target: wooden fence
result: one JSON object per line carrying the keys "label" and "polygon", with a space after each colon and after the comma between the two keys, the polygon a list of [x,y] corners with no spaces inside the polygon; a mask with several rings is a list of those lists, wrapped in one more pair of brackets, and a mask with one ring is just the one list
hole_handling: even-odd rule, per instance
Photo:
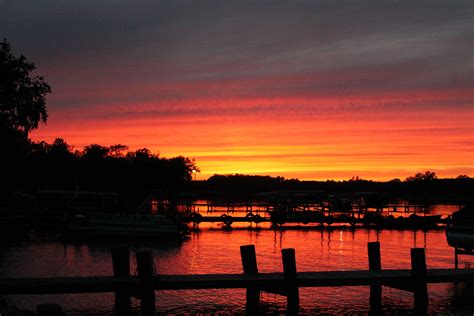
{"label": "wooden fence", "polygon": [[414,314],[426,314],[428,309],[428,296],[427,283],[460,282],[474,282],[474,269],[427,269],[424,248],[411,248],[411,269],[397,270],[382,269],[379,242],[370,242],[368,246],[369,270],[308,272],[297,272],[295,249],[282,249],[283,273],[260,273],[258,269],[255,245],[240,246],[243,274],[156,275],[152,251],[136,251],[137,276],[130,275],[130,250],[126,248],[112,248],[113,276],[91,277],[18,278],[0,278],[0,295],[115,292],[115,310],[117,315],[127,315],[130,311],[130,297],[138,297],[141,301],[140,307],[142,315],[152,315],[156,313],[155,300],[156,290],[246,288],[246,314],[257,314],[259,307],[260,290],[286,296],[288,314],[297,314],[299,306],[299,287],[370,286],[370,314],[379,314],[382,309],[382,287],[385,286],[412,292],[414,296]]}

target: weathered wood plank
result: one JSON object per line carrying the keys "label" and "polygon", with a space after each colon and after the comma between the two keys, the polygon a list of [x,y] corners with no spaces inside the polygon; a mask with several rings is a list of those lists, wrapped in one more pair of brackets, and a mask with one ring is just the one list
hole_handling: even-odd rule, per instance
{"label": "weathered wood plank", "polygon": [[449,282],[470,281],[474,281],[474,269],[430,269],[426,271],[426,279],[428,283],[444,283]]}
{"label": "weathered wood plank", "polygon": [[[160,289],[177,289],[181,288],[192,289],[219,288],[232,288],[247,287],[251,285],[262,287],[273,287],[271,286],[283,287],[285,282],[284,273],[260,273],[254,275],[232,274],[213,274],[191,275],[160,275]],[[297,286],[302,287],[347,286],[368,285],[389,282],[412,282],[411,270],[382,270],[378,271],[364,270],[357,271],[335,271],[313,272],[297,272]],[[474,269],[457,270],[453,269],[441,269],[437,270],[427,270],[426,279],[427,283],[437,283],[463,281],[474,281]]]}
{"label": "weathered wood plank", "polygon": [[139,283],[137,278],[129,276],[125,277],[102,276],[100,277],[67,277],[45,278],[4,278],[0,279],[0,294],[48,294],[71,293],[90,293],[113,292],[120,290],[132,289],[138,286]]}
{"label": "weathered wood plank", "polygon": [[[136,290],[139,285],[138,277],[123,277],[103,276],[101,277],[67,277],[45,278],[0,278],[0,294],[45,294],[68,293],[88,293],[111,292],[122,289]],[[260,273],[256,274],[208,274],[186,275],[157,275],[158,282],[155,282],[157,289],[164,290],[193,289],[245,288],[251,285],[261,287],[284,286],[284,273]],[[370,285],[379,282],[412,282],[411,270],[382,270],[378,271],[362,270],[350,271],[297,272],[297,286],[302,287],[345,286]],[[426,271],[426,283],[441,283],[465,281],[474,282],[474,269],[431,269]]]}

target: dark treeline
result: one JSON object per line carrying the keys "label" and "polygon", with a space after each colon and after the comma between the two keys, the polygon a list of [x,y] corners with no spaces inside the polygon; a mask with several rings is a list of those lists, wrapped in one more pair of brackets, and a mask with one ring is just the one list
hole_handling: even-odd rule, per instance
{"label": "dark treeline", "polygon": [[447,202],[463,204],[472,202],[474,189],[474,179],[461,174],[456,178],[449,178],[439,179],[434,172],[428,171],[424,173],[418,173],[404,180],[396,179],[384,182],[361,179],[357,177],[348,180],[340,181],[329,180],[325,181],[301,181],[297,179],[286,179],[281,177],[238,175],[214,175],[207,180],[199,182],[197,186],[202,195],[215,196],[244,197],[251,197],[260,192],[279,191],[304,191],[328,195],[333,194],[380,193],[391,195],[398,198],[402,198],[417,202],[427,201],[434,202]]}
{"label": "dark treeline", "polygon": [[190,190],[192,170],[197,168],[193,161],[186,157],[162,158],[145,148],[125,153],[127,147],[123,145],[115,145],[107,147],[96,144],[86,145],[82,151],[74,150],[63,140],[58,138],[51,144],[44,142],[27,142],[27,148],[22,150],[23,155],[16,154],[16,159],[10,161],[10,165],[16,171],[11,173],[7,182],[9,191],[13,190],[34,193],[40,190],[71,190],[117,192],[126,200],[128,206],[136,206],[149,192],[160,192],[164,195],[173,195],[179,192]]}

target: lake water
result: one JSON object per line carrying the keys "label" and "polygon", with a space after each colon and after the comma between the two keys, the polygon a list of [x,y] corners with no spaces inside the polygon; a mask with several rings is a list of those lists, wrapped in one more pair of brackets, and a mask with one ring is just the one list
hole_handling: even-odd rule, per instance
{"label": "lake water", "polygon": [[[239,246],[249,244],[256,245],[259,272],[282,272],[281,248],[295,248],[298,271],[312,271],[368,269],[367,242],[381,241],[382,267],[387,269],[410,268],[410,247],[425,247],[428,268],[454,268],[454,250],[447,245],[444,229],[427,231],[358,229],[306,227],[300,230],[296,227],[280,230],[267,229],[268,224],[261,224],[257,230],[249,230],[247,223],[230,230],[224,230],[217,224],[201,225],[200,232],[193,232],[188,240],[181,243],[161,243],[153,242],[132,244],[132,271],[136,269],[133,250],[152,249],[158,273],[169,274],[226,273],[242,273]],[[20,241],[3,245],[0,254],[0,277],[55,276],[79,276],[112,275],[110,248],[120,245],[115,243],[103,243],[63,244],[55,236],[32,233],[28,241]],[[157,312],[166,314],[207,313],[236,314],[245,312],[245,290],[204,290],[187,291],[158,291],[156,297]],[[322,313],[339,314],[343,313],[366,314],[369,309],[369,287],[341,287],[337,288],[300,288],[300,314],[309,315]],[[2,298],[20,307],[34,310],[37,304],[45,302],[58,302],[69,315],[94,315],[113,314],[114,294],[73,294],[75,295],[20,296]],[[429,313],[474,314],[474,293],[473,284],[429,284]],[[383,311],[390,313],[411,313],[413,308],[413,294],[383,287]],[[286,298],[278,295],[261,292],[261,313],[284,314],[286,307]],[[474,256],[460,256],[460,268],[474,267]],[[451,212],[451,208],[438,207],[438,212]],[[139,303],[132,300],[135,309]]]}

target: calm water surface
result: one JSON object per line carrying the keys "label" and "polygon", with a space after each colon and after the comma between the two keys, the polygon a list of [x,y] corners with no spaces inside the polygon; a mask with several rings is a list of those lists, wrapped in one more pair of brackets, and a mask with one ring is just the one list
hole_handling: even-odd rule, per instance
{"label": "calm water surface", "polygon": [[[380,231],[359,228],[354,231],[347,229],[322,229],[318,228],[274,230],[267,229],[249,230],[247,224],[229,231],[222,230],[218,224],[201,225],[201,231],[192,233],[190,239],[178,244],[162,244],[158,243],[132,244],[132,250],[153,249],[158,272],[165,274],[242,273],[239,245],[256,244],[259,271],[264,272],[282,271],[281,248],[295,248],[298,271],[311,271],[367,269],[367,241],[381,241],[382,267],[387,269],[410,268],[410,247],[425,247],[428,268],[452,268],[454,264],[454,250],[446,244],[445,230],[433,230],[428,232],[404,230],[386,230]],[[52,236],[34,234],[30,241],[12,243],[3,246],[0,257],[0,277],[25,276],[87,276],[112,274],[112,265],[109,249],[119,244],[103,243],[63,244]],[[158,291],[156,298],[157,310],[161,313],[175,314],[194,313],[219,313],[226,314],[243,313],[245,309],[245,290],[208,290],[188,291]],[[369,309],[369,287],[342,287],[338,288],[300,288],[300,312],[307,315],[322,313],[340,314],[345,313],[366,314]],[[34,309],[37,304],[44,302],[60,303],[69,315],[92,315],[113,314],[113,294],[22,296],[7,297],[8,302],[14,303],[23,308]],[[430,313],[455,314],[474,314],[474,292],[472,284],[429,285],[430,302],[429,309]],[[393,289],[383,288],[383,309],[389,313],[411,313],[413,305],[412,294]],[[261,293],[261,313],[283,314],[286,307],[286,298],[273,294]],[[474,256],[460,256],[460,267],[474,267]],[[132,256],[132,271],[135,271],[135,261]],[[134,301],[135,308],[139,302]]]}

